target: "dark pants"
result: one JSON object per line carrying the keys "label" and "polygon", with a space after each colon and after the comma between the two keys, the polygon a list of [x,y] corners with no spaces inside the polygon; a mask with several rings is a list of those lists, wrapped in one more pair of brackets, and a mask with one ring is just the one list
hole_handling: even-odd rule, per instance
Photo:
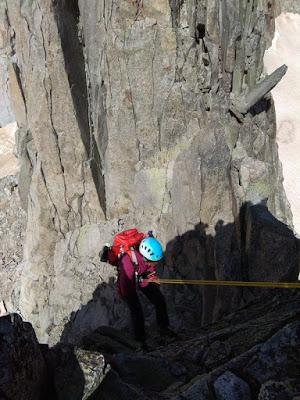
{"label": "dark pants", "polygon": [[[158,326],[163,329],[169,327],[169,321],[165,299],[158,285],[154,283],[150,283],[145,287],[140,289],[142,292],[155,307],[156,311],[156,317]],[[139,341],[144,341],[146,337],[145,331],[144,318],[144,314],[136,291],[133,295],[124,299],[129,307],[131,314],[132,322],[134,330],[135,339]]]}

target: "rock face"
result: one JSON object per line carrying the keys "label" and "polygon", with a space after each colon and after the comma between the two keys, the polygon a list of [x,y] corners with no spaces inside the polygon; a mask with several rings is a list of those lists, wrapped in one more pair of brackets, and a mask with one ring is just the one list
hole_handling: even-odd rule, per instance
{"label": "rock face", "polygon": [[292,0],[278,0],[279,10],[282,12],[296,13],[300,13],[300,5],[298,1]]}
{"label": "rock face", "polygon": [[234,400],[251,399],[251,394],[250,389],[247,383],[246,383],[231,372],[227,371],[217,379],[214,385],[215,390],[216,394],[216,398],[219,400],[227,400],[231,399]]}
{"label": "rock face", "polygon": [[18,308],[18,301],[20,286],[19,278],[22,270],[23,244],[25,234],[26,220],[26,213],[21,207],[17,179],[13,176],[8,176],[0,180],[0,218],[1,222],[0,229],[0,301],[5,300],[7,305],[10,310]]}
{"label": "rock face", "polygon": [[261,400],[296,399],[300,394],[299,372],[300,368],[300,324],[299,320],[300,304],[299,292],[286,291],[281,293],[265,295],[264,302],[256,301],[212,325],[204,327],[197,331],[187,331],[161,345],[161,339],[156,335],[151,335],[148,351],[141,351],[137,343],[129,339],[125,333],[108,327],[101,327],[86,335],[83,339],[75,341],[73,345],[58,344],[53,347],[38,344],[31,325],[23,322],[19,316],[15,314],[0,317],[0,399],[20,400],[101,400],[192,400],[257,399]]}
{"label": "rock face", "polygon": [[[0,129],[15,121],[15,118],[12,112],[9,99],[8,90],[8,75],[7,66],[8,62],[7,57],[7,51],[10,51],[7,47],[8,44],[7,39],[7,33],[5,29],[0,29],[0,72],[1,70],[0,77]],[[0,13],[2,20],[3,16],[4,9],[2,6]]]}
{"label": "rock face", "polygon": [[17,128],[16,123],[11,123],[5,127],[0,129],[0,179],[9,175],[15,175],[17,171],[17,159],[14,154],[14,142],[15,144],[14,135]]}
{"label": "rock face", "polygon": [[91,394],[97,389],[111,368],[106,364],[102,354],[81,349],[64,346],[59,346],[49,349],[46,345],[40,346],[30,323],[24,323],[18,314],[10,314],[0,317],[0,344],[1,348],[0,361],[0,398],[12,400],[60,400],[73,399],[84,400],[90,398]]}
{"label": "rock face", "polygon": [[0,399],[18,399],[23,400],[40,399],[45,388],[46,380],[46,366],[34,332],[31,325],[23,322],[17,314],[11,314],[0,318],[0,344],[1,348],[0,359]]}
{"label": "rock face", "polygon": [[[123,310],[107,285],[116,276],[113,270],[100,265],[96,258],[99,249],[116,231],[136,225],[140,230],[154,229],[167,247],[167,256],[176,276],[223,278],[242,277],[245,242],[245,220],[239,211],[247,204],[266,203],[270,212],[282,222],[291,224],[291,213],[283,190],[281,168],[277,154],[274,108],[271,96],[261,92],[264,88],[263,55],[274,34],[274,1],[249,2],[244,0],[158,1],[49,1],[12,1],[1,3],[2,48],[12,57],[8,69],[10,98],[19,127],[18,148],[21,165],[19,184],[21,198],[28,217],[20,295],[20,308],[24,316],[31,320],[41,341],[55,343],[72,315],[83,331],[96,324],[90,315],[98,315],[97,323],[125,324]],[[243,300],[238,292],[208,291],[180,289],[173,317],[184,314],[179,308],[186,300],[194,321],[208,322],[240,305]],[[291,276],[295,277],[298,267],[293,264]],[[96,306],[98,312],[91,313],[88,305]],[[89,303],[94,291],[100,295]],[[74,315],[81,304],[82,313]]]}
{"label": "rock face", "polygon": [[300,235],[300,214],[298,207],[300,196],[300,188],[297,183],[300,172],[300,167],[298,155],[300,150],[300,124],[298,111],[300,102],[299,95],[300,84],[298,78],[300,71],[300,66],[298,61],[300,56],[300,46],[299,42],[300,26],[300,6],[298,2],[298,10],[299,14],[285,13],[280,14],[276,19],[276,28],[272,45],[267,51],[264,58],[267,73],[277,67],[284,61],[288,67],[288,71],[283,81],[273,89],[272,94],[274,98],[276,112],[277,134],[277,139],[280,159],[283,167],[284,185],[292,209],[295,231]]}
{"label": "rock face", "polygon": [[70,398],[74,399],[83,400],[90,398],[91,394],[97,389],[109,371],[110,368],[105,365],[105,361],[103,355],[99,353],[87,351],[80,349],[74,349],[62,346],[49,350],[46,354],[46,358],[49,372],[51,371],[53,379],[53,395],[52,399],[65,400]]}

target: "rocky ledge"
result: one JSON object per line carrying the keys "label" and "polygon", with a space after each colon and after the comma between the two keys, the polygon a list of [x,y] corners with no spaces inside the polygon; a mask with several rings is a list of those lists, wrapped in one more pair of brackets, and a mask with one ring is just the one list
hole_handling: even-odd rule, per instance
{"label": "rocky ledge", "polygon": [[22,321],[21,317],[15,314],[9,314],[0,318],[0,398],[14,400],[62,399],[117,400],[194,400],[257,399],[261,400],[282,399],[299,399],[300,393],[300,293],[292,290],[286,291],[272,289],[266,296],[265,303],[255,302],[227,317],[219,322],[196,331],[179,332],[177,338],[164,342],[154,334],[149,335],[149,351],[141,350],[135,342],[129,339],[121,332],[108,327],[99,328],[72,346],[60,343],[50,349],[47,345],[39,345],[31,325]]}

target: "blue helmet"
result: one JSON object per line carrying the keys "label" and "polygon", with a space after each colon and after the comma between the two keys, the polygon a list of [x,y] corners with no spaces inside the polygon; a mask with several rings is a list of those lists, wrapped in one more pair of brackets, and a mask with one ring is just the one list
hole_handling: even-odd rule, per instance
{"label": "blue helmet", "polygon": [[163,257],[163,250],[161,245],[158,240],[152,237],[147,237],[141,241],[139,248],[139,251],[147,260],[152,261],[158,261],[162,259]]}

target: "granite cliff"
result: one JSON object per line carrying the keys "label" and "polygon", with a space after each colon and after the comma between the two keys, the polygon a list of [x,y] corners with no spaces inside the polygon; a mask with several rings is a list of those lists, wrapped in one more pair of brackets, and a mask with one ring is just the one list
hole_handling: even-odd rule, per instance
{"label": "granite cliff", "polygon": [[[282,186],[282,177],[275,139],[276,130],[273,103],[268,90],[270,86],[263,70],[264,49],[271,43],[274,27],[275,5],[271,2],[228,1],[198,2],[161,1],[157,2],[47,1],[1,2],[2,50],[9,58],[7,70],[11,103],[18,123],[17,146],[21,166],[18,185],[21,200],[27,216],[19,307],[23,315],[32,322],[40,339],[56,341],[70,314],[91,298],[94,283],[108,282],[110,272],[105,265],[99,265],[97,258],[98,250],[116,231],[134,225],[141,229],[153,228],[165,244],[169,244],[170,261],[178,275],[204,278],[238,278],[245,274],[242,261],[245,245],[241,226],[246,224],[239,210],[247,203],[257,204],[264,202],[273,216],[285,223],[291,224],[291,214]],[[225,303],[220,292],[205,294],[201,289],[190,294],[191,299],[197,296],[203,323],[211,320],[241,303],[239,298],[232,305],[229,296]],[[171,248],[175,238],[182,236],[181,249],[175,265]],[[119,316],[104,310],[105,322],[120,324]],[[275,85],[285,72],[284,67],[275,73],[271,85]],[[215,240],[203,240],[207,235]]]}
{"label": "granite cliff", "polygon": [[[141,381],[132,382],[130,377],[122,377],[122,364],[131,360],[122,346],[103,339],[120,333],[103,333],[103,326],[124,330],[128,325],[128,316],[115,291],[116,270],[99,261],[98,251],[118,231],[135,226],[142,230],[153,229],[166,248],[166,268],[160,272],[162,276],[204,279],[295,281],[299,271],[299,244],[292,231],[292,216],[282,183],[282,172],[277,150],[275,111],[271,91],[286,73],[285,64],[269,75],[264,72],[263,57],[274,36],[274,20],[280,5],[273,0],[151,0],[136,1],[126,0],[10,0],[0,2],[0,55],[6,83],[4,101],[9,98],[12,111],[6,106],[4,115],[7,121],[11,112],[17,120],[16,147],[20,168],[18,177],[3,180],[4,234],[8,238],[5,252],[11,251],[14,238],[19,244],[15,285],[2,284],[1,290],[9,312],[17,311],[32,324],[39,341],[45,345],[40,363],[51,372],[55,365],[67,366],[69,357],[75,362],[89,359],[85,352],[97,350],[94,361],[100,365],[97,383],[102,382],[105,365],[99,362],[99,354],[105,353],[120,378],[119,388],[131,398],[138,398]],[[153,370],[161,371],[168,364],[172,372],[164,374],[166,382],[151,398],[168,389],[163,398],[197,398],[190,386],[192,379],[201,374],[199,386],[207,398],[218,393],[218,379],[232,382],[248,393],[244,396],[258,396],[263,386],[274,380],[288,386],[296,379],[293,372],[264,379],[253,377],[248,370],[239,377],[237,372],[244,358],[251,364],[259,347],[261,337],[236,351],[225,343],[232,333],[231,328],[213,338],[211,364],[205,365],[203,347],[212,333],[201,336],[201,329],[218,332],[218,322],[228,318],[236,328],[240,308],[247,310],[258,299],[258,308],[264,304],[288,304],[284,323],[278,325],[273,314],[270,330],[261,330],[267,348],[287,337],[295,348],[300,331],[293,311],[294,298],[274,300],[271,292],[255,289],[184,287],[163,287],[169,306],[172,326],[179,332],[185,332],[176,346],[199,347],[199,360],[184,360],[184,365],[172,364],[167,346],[164,358],[140,357],[141,365],[147,365],[153,359]],[[60,379],[44,372],[40,380],[48,379],[64,393]],[[96,387],[92,383],[89,389],[81,388],[77,398],[88,398]],[[231,369],[229,360],[245,352],[245,356]],[[4,331],[8,335],[15,329],[13,322],[6,321]],[[153,311],[145,305],[149,326],[153,321]],[[263,312],[253,307],[253,318],[263,319]],[[114,388],[117,377],[104,380]],[[8,229],[16,214],[19,225]],[[23,322],[16,317],[18,329],[22,330]],[[286,361],[297,369],[298,360]],[[46,345],[56,345],[56,352],[51,352]],[[197,336],[200,342],[188,342]],[[90,336],[97,337],[96,346]],[[125,347],[135,349],[127,341]]]}
{"label": "granite cliff", "polygon": [[0,356],[0,398],[14,400],[129,400],[246,400],[298,400],[300,393],[299,377],[300,363],[299,345],[300,341],[299,323],[300,303],[299,292],[287,292],[281,293],[272,291],[266,296],[264,303],[255,301],[219,322],[193,331],[181,332],[180,337],[171,343],[161,344],[152,339],[152,349],[144,353],[138,350],[137,344],[120,332],[108,327],[99,327],[72,345],[60,343],[51,348],[45,345],[38,345],[34,332],[29,323],[24,323],[18,315],[12,314],[0,318],[1,351]]}

